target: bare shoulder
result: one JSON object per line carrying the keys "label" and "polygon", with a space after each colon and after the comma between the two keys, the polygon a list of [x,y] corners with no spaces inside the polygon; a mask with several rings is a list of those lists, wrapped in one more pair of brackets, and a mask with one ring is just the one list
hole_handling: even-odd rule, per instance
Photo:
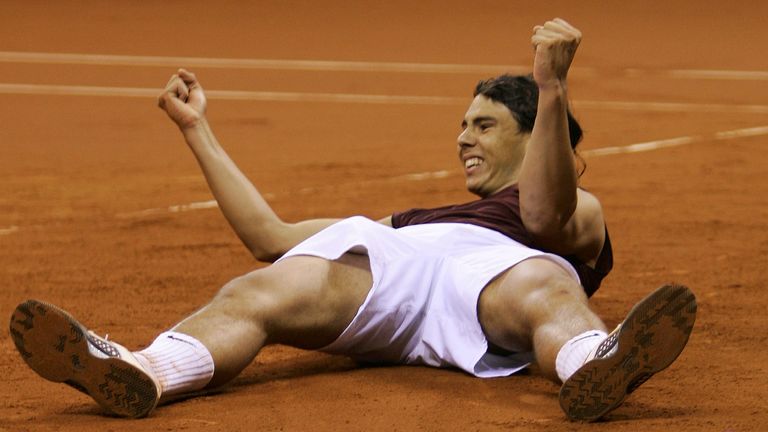
{"label": "bare shoulder", "polygon": [[577,206],[569,221],[564,225],[561,231],[549,237],[537,237],[537,242],[547,249],[561,255],[574,255],[587,264],[594,264],[601,253],[605,238],[605,223],[601,204],[597,197],[591,193],[582,189],[577,189]]}
{"label": "bare shoulder", "polygon": [[590,216],[591,218],[600,219],[602,222],[603,216],[602,205],[595,195],[583,189],[579,188],[577,190],[578,203],[576,212],[586,212],[585,216]]}
{"label": "bare shoulder", "polygon": [[586,263],[594,263],[601,253],[605,240],[605,223],[602,205],[596,196],[589,192],[582,189],[577,189],[578,199],[577,207],[572,219],[570,228],[572,232],[570,237],[573,238],[573,253]]}

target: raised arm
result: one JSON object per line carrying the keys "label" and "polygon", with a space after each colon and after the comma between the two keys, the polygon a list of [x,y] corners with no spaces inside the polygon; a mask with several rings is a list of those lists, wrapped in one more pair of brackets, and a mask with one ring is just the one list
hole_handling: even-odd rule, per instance
{"label": "raised arm", "polygon": [[292,224],[283,222],[275,213],[256,188],[237,167],[217,141],[205,117],[206,105],[206,97],[200,84],[191,72],[182,69],[172,76],[165,89],[158,99],[158,104],[178,126],[201,167],[210,188],[222,212],[240,239],[256,258],[263,261],[274,261],[289,249],[310,236],[337,221],[336,219],[315,219]]}
{"label": "raised arm", "polygon": [[567,74],[581,38],[581,32],[561,19],[556,19],[535,27],[532,42],[535,48],[534,77],[539,89],[538,109],[536,118],[521,169],[519,181],[521,214],[526,227],[544,247],[559,253],[575,254],[587,262],[597,259],[604,241],[604,222],[600,204],[594,196],[578,188],[578,175],[570,141],[567,117]]}

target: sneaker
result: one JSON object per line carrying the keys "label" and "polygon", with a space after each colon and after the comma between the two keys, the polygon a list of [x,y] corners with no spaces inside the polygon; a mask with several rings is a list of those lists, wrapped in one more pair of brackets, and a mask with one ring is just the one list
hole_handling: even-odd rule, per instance
{"label": "sneaker", "polygon": [[658,289],[634,306],[625,319],[597,348],[581,368],[563,383],[559,395],[559,401],[562,409],[570,419],[585,421],[597,420],[620,405],[628,395],[653,375],[669,366],[681,353],[687,342],[693,327],[697,308],[695,296],[687,287],[676,285],[667,285]]}
{"label": "sneaker", "polygon": [[17,306],[11,318],[10,331],[13,340],[24,361],[43,378],[56,382],[63,382],[92,397],[104,410],[117,416],[138,418],[148,415],[157,405],[161,392],[160,383],[146,367],[125,347],[96,335],[88,330],[66,312],[50,304],[33,300],[29,300]]}

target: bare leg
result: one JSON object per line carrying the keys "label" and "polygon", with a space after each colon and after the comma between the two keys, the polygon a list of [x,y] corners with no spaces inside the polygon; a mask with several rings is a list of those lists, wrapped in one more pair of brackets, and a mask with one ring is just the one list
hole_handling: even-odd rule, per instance
{"label": "bare leg", "polygon": [[581,333],[591,330],[606,330],[605,325],[589,307],[587,298],[582,288],[562,267],[547,259],[535,258],[521,262],[490,283],[481,294],[478,305],[479,319],[489,341],[502,348],[514,351],[533,350],[542,373],[553,380],[558,381],[555,365],[558,351],[568,340]]}
{"label": "bare leg", "polygon": [[280,343],[307,349],[315,349],[330,344],[341,334],[351,321],[370,290],[372,283],[368,256],[347,254],[335,261],[306,256],[292,257],[271,266],[236,279],[225,285],[210,303],[177,325],[173,330],[190,335],[202,342],[212,355],[215,366],[214,376],[207,387],[211,388],[224,384],[239,374],[253,359],[265,344]]}

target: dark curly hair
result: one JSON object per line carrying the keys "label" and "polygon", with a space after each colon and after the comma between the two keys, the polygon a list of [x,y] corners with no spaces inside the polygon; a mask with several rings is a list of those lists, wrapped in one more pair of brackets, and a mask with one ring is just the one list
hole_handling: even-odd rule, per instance
{"label": "dark curly hair", "polygon": [[[474,97],[481,94],[496,102],[502,103],[508,108],[519,125],[520,131],[529,133],[532,131],[537,112],[538,98],[539,94],[537,85],[531,75],[513,75],[506,74],[480,81],[475,88]],[[582,140],[583,134],[582,129],[569,110],[567,110],[567,118],[569,130],[571,147],[575,150],[578,143]]]}

